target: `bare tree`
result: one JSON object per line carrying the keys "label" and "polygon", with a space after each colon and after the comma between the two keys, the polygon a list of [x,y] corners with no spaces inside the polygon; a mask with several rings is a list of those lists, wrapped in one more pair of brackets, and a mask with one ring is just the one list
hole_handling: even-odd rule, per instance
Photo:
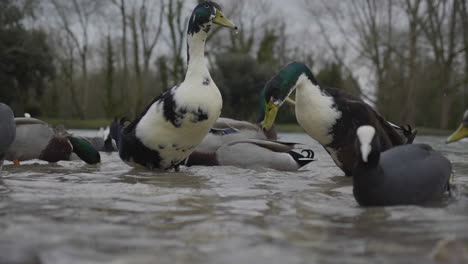
{"label": "bare tree", "polygon": [[185,17],[183,13],[184,9],[184,1],[180,0],[168,0],[167,5],[166,20],[169,27],[170,33],[169,37],[167,40],[168,45],[171,49],[172,57],[172,65],[169,69],[171,72],[172,78],[174,82],[180,81],[184,78],[185,70],[182,54],[184,43],[185,38],[186,26],[188,22],[189,17],[183,18]]}
{"label": "bare tree", "polygon": [[457,36],[456,31],[458,24],[462,21],[457,17],[459,16],[460,2],[457,0],[426,0],[425,3],[427,9],[423,17],[418,20],[425,37],[428,42],[434,57],[435,62],[440,68],[440,78],[438,78],[440,89],[441,106],[440,113],[440,121],[439,126],[446,129],[448,126],[450,109],[454,99],[456,89],[459,84],[455,85],[453,71],[457,56],[465,50],[465,47],[461,47],[456,40]]}
{"label": "bare tree", "polygon": [[66,33],[66,34],[70,39],[75,48],[76,52],[78,52],[83,82],[81,92],[82,94],[81,99],[84,109],[86,109],[88,102],[88,88],[89,84],[88,75],[88,69],[89,41],[90,22],[92,15],[95,14],[99,6],[99,1],[87,0],[78,1],[78,0],[65,1],[57,0],[50,0],[58,16],[61,27]]}

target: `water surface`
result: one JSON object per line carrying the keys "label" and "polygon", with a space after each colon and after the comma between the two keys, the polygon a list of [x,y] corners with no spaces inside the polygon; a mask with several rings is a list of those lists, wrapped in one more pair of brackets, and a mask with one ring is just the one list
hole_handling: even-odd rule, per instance
{"label": "water surface", "polygon": [[[323,149],[305,134],[283,134],[281,139],[303,142],[315,151],[317,160],[298,172],[283,172],[267,169],[256,170],[231,167],[196,167],[184,168],[179,172],[152,172],[134,169],[121,162],[117,154],[102,154],[102,163],[93,167],[80,161],[63,161],[53,165],[38,161],[29,161],[16,168],[8,163],[4,167],[0,181],[0,256],[18,254],[48,264],[71,263],[320,263],[437,263],[438,259],[458,264],[468,260],[468,141],[445,146],[443,137],[419,136],[416,141],[427,143],[440,150],[453,162],[457,195],[440,204],[429,206],[403,206],[379,208],[363,208],[358,206],[352,195],[351,179],[343,176]],[[435,250],[437,243],[445,245],[439,250]],[[436,251],[438,257],[430,257]]]}

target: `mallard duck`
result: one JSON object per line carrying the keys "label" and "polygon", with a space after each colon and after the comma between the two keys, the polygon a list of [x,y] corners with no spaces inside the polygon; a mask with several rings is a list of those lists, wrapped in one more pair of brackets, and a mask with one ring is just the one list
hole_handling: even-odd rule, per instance
{"label": "mallard duck", "polygon": [[100,155],[86,139],[73,136],[61,128],[54,129],[47,123],[41,120],[33,118],[15,118],[16,130],[16,137],[5,156],[6,160],[14,161],[16,165],[21,161],[33,159],[38,159],[50,162],[56,162],[62,160],[69,160],[73,152],[84,161],[89,164],[95,164],[100,162]]}
{"label": "mallard duck", "polygon": [[[298,169],[313,161],[314,153],[311,149],[302,149],[300,153],[293,151],[297,144],[291,143],[253,139],[248,139],[231,142],[223,145],[213,152],[201,152],[195,151],[187,159],[185,165],[190,166],[196,165],[213,166],[234,166],[248,168],[270,168],[283,171],[293,171]],[[306,153],[305,157],[302,153]]]}
{"label": "mallard duck", "polygon": [[457,130],[453,133],[447,138],[446,143],[451,143],[459,140],[463,138],[468,137],[468,109],[464,112],[463,119]]}
{"label": "mallard duck", "polygon": [[222,100],[221,95],[208,70],[205,57],[205,43],[211,27],[215,24],[237,30],[236,26],[226,18],[218,4],[210,1],[206,1],[197,5],[193,11],[189,21],[187,36],[187,54],[188,66],[185,79],[182,83],[164,92],[150,103],[142,113],[132,122],[128,126],[118,128],[118,132],[112,133],[118,143],[119,154],[121,159],[131,166],[142,167],[149,169],[178,169],[179,164],[191,154],[204,138],[220,115],[222,106]]}
{"label": "mallard duck", "polygon": [[0,103],[0,169],[1,169],[5,155],[8,149],[9,149],[15,138],[16,130],[15,126],[14,115],[12,111],[9,106],[2,103]]}
{"label": "mallard duck", "polygon": [[264,93],[262,89],[260,98],[259,109],[259,113],[256,124],[245,121],[222,117],[218,118],[210,131],[205,137],[201,143],[196,147],[196,151],[201,152],[215,152],[221,145],[240,140],[249,139],[272,140],[277,140],[277,133],[274,125],[268,129],[263,129],[261,124],[264,119],[265,113],[265,106]]}
{"label": "mallard duck", "polygon": [[356,130],[359,126],[369,124],[375,127],[383,151],[394,146],[409,143],[415,135],[414,131],[407,136],[401,135],[381,116],[370,106],[358,98],[339,90],[320,86],[308,67],[304,63],[294,62],[286,66],[265,85],[266,115],[262,126],[268,129],[274,122],[279,108],[295,89],[296,91],[296,100],[295,111],[298,122],[308,135],[320,143],[330,155],[335,162],[344,172],[347,176],[351,176],[354,163],[357,157],[354,147],[356,135]]}
{"label": "mallard duck", "polygon": [[422,204],[441,200],[445,192],[449,190],[449,183],[451,172],[451,164],[449,160],[426,144],[410,144],[398,146],[382,152],[380,140],[374,127],[365,125],[358,128],[355,148],[358,155],[353,172],[353,194],[359,204],[365,206],[380,206],[395,205]]}

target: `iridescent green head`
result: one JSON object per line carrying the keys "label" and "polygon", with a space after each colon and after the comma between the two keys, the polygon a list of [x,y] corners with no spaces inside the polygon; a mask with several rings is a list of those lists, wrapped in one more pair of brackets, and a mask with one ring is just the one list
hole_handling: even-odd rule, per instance
{"label": "iridescent green head", "polygon": [[284,102],[289,100],[290,95],[298,85],[301,76],[308,78],[314,85],[318,85],[318,83],[308,67],[304,63],[296,62],[292,62],[286,66],[269,81],[266,83],[264,90],[264,95],[266,104],[265,109],[265,119],[263,123],[263,128],[268,129],[273,125],[276,118],[277,112],[279,108]]}
{"label": "iridescent green head", "polygon": [[225,16],[221,10],[221,7],[217,3],[210,1],[206,1],[197,5],[194,9],[191,16],[189,23],[188,30],[188,34],[192,35],[198,33],[202,30],[208,33],[213,23],[221,26],[226,27],[237,30],[237,27],[228,19]]}

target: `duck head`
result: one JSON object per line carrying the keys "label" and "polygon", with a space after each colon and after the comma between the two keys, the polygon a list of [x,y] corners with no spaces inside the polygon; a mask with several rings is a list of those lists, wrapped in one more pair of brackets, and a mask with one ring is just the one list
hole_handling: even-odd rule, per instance
{"label": "duck head", "polygon": [[447,138],[446,143],[449,143],[457,141],[465,137],[468,137],[468,110],[466,110],[464,114],[463,119],[460,125],[457,130],[453,133]]}
{"label": "duck head", "polygon": [[303,63],[297,62],[293,62],[287,65],[270,80],[266,84],[264,90],[264,98],[266,103],[265,108],[265,117],[262,126],[265,129],[269,129],[274,123],[279,109],[285,101],[293,104],[295,104],[293,100],[289,98],[291,94],[303,80],[302,76],[310,81],[317,87],[318,83],[308,67]]}
{"label": "duck head", "polygon": [[364,125],[359,127],[356,132],[357,137],[356,142],[356,152],[359,156],[358,161],[362,163],[367,164],[370,166],[374,166],[378,164],[380,157],[380,146],[379,141],[377,136],[376,138],[376,131],[374,127],[368,125]]}
{"label": "duck head", "polygon": [[220,6],[216,3],[211,1],[207,1],[201,3],[196,6],[190,18],[188,29],[188,34],[191,35],[198,33],[202,30],[207,33],[210,31],[212,25],[215,24],[237,30],[237,26],[228,19],[226,17],[222,11]]}

